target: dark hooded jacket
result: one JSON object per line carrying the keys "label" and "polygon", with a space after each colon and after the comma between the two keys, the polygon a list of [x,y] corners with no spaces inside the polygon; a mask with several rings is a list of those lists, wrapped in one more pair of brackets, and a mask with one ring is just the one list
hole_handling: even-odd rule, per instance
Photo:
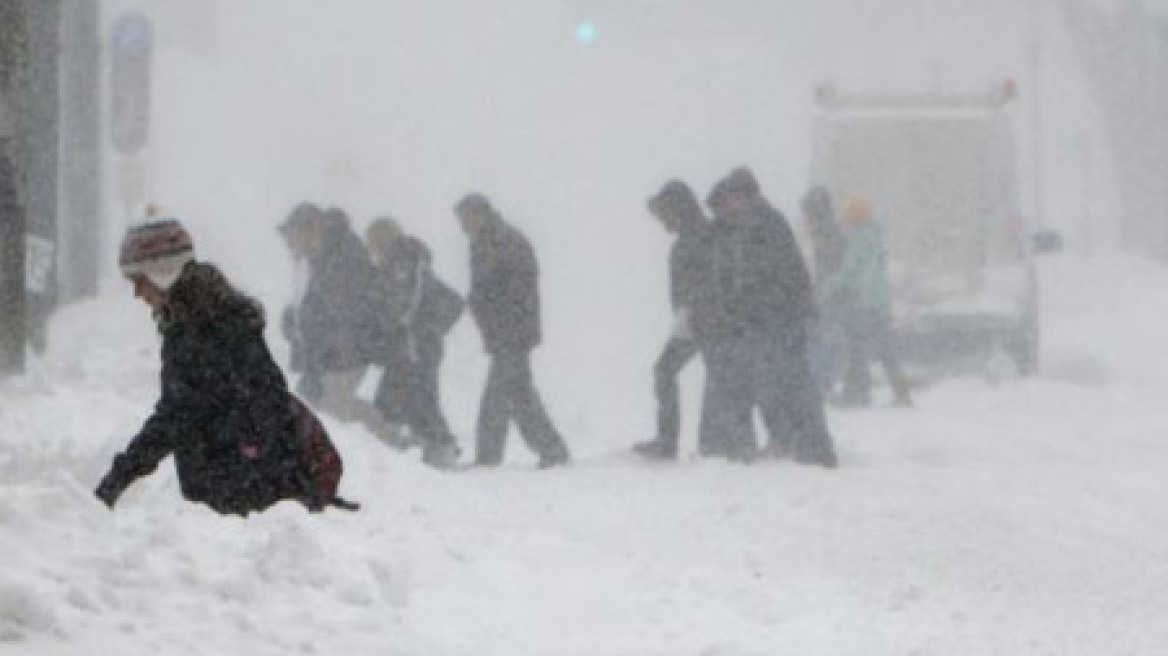
{"label": "dark hooded jacket", "polygon": [[157,317],[162,337],[161,397],[151,416],[123,453],[117,455],[98,492],[115,498],[136,479],[151,473],[166,456],[173,454],[183,496],[192,502],[202,502],[219,512],[242,514],[262,510],[284,498],[306,499],[312,492],[297,462],[298,439],[293,426],[292,401],[284,377],[270,355],[263,337],[264,314],[258,303],[234,290],[214,265],[191,262],[170,289],[168,304]]}
{"label": "dark hooded jacket", "polygon": [[671,180],[649,201],[651,205],[678,217],[678,231],[669,256],[669,273],[670,299],[673,309],[684,307],[695,308],[707,302],[706,295],[709,287],[706,281],[709,266],[710,222],[703,212],[699,202],[688,185],[676,180]]}
{"label": "dark hooded jacket", "polygon": [[794,235],[785,217],[754,189],[728,191],[719,185],[712,193],[713,199],[724,193],[745,193],[751,198],[748,206],[731,215],[719,216],[715,223],[712,256],[712,281],[716,310],[707,317],[706,331],[721,336],[739,335],[748,330],[774,328],[787,325],[798,325],[815,314],[815,308],[810,276]]}
{"label": "dark hooded jacket", "polygon": [[521,232],[496,215],[492,215],[470,238],[471,284],[467,299],[474,319],[481,332],[486,350],[492,354],[531,352],[541,341],[541,320],[538,281],[539,269],[532,245]]}

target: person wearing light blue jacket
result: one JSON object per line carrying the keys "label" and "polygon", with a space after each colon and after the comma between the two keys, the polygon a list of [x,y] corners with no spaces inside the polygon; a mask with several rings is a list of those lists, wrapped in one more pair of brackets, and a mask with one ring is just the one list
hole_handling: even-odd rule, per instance
{"label": "person wearing light blue jacket", "polygon": [[843,211],[844,249],[842,260],[837,269],[821,281],[816,291],[818,299],[841,299],[845,306],[846,325],[847,363],[841,401],[845,405],[869,405],[871,401],[870,363],[875,359],[881,363],[893,392],[895,405],[908,406],[912,404],[910,391],[899,362],[891,329],[886,254],[881,230],[872,218],[871,204],[863,199],[852,199]]}

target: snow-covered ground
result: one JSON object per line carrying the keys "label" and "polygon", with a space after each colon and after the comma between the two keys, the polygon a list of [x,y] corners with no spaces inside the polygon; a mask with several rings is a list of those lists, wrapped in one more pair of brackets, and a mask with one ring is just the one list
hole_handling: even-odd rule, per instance
{"label": "snow-covered ground", "polygon": [[[312,516],[290,503],[246,520],[222,517],[181,501],[170,462],[129,490],[111,514],[90,493],[107,464],[145,417],[156,391],[157,343],[146,313],[120,288],[57,317],[50,352],[25,375],[0,385],[0,654],[369,654],[564,655],[977,654],[1168,654],[1168,625],[1163,620],[1168,564],[1168,502],[1163,494],[1168,448],[1168,371],[1160,359],[1168,352],[1168,267],[1127,259],[1081,260],[1058,255],[1044,263],[1047,321],[1044,374],[1028,380],[951,379],[917,391],[917,408],[831,411],[843,467],[833,472],[774,462],[745,466],[688,458],[676,465],[650,466],[622,454],[645,417],[625,417],[630,434],[599,434],[571,412],[559,418],[578,458],[572,468],[539,472],[514,434],[508,462],[501,470],[441,474],[419,465],[416,454],[392,453],[355,425],[328,423],[348,465],[342,492],[364,504],[363,511]],[[454,407],[473,406],[478,394],[477,343],[460,338],[446,369],[447,394]],[[452,412],[466,447],[470,413]],[[651,410],[648,388],[634,407]]]}

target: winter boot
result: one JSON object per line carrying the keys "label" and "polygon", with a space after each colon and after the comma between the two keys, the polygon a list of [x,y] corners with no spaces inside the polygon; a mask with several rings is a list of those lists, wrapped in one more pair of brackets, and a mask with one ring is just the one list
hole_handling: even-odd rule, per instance
{"label": "winter boot", "polygon": [[422,462],[430,467],[441,470],[453,469],[457,464],[461,451],[455,443],[448,441],[436,444],[427,444],[423,446]]}
{"label": "winter boot", "polygon": [[569,453],[565,450],[555,450],[549,453],[540,454],[539,459],[536,465],[538,469],[548,469],[556,467],[567,466],[571,460]]}

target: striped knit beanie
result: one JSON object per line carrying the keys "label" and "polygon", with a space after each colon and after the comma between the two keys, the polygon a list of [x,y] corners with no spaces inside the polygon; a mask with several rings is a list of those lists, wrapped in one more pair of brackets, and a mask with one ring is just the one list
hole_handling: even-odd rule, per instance
{"label": "striped knit beanie", "polygon": [[119,258],[119,267],[127,279],[142,274],[162,290],[168,290],[178,278],[186,264],[194,259],[194,250],[190,235],[176,218],[150,219],[129,227],[122,241]]}

